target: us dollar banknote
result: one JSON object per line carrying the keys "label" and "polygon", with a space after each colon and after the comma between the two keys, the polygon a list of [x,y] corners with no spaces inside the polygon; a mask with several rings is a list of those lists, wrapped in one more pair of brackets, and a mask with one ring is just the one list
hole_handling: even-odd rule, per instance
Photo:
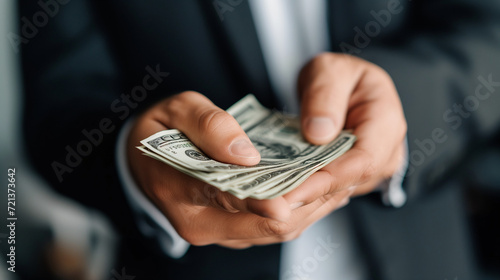
{"label": "us dollar banknote", "polygon": [[305,141],[301,132],[299,118],[268,109],[262,106],[253,95],[247,95],[227,110],[237,121],[249,137],[251,141],[261,155],[261,161],[256,165],[248,167],[220,162],[209,157],[197,147],[179,130],[172,129],[159,132],[141,141],[142,146],[137,147],[146,155],[161,161],[182,172],[218,188],[223,191],[227,191],[241,199],[249,197],[260,199],[268,199],[285,194],[298,186],[312,174],[340,156],[351,148],[357,138],[348,131],[341,132],[339,136],[331,142],[325,145],[313,145]]}

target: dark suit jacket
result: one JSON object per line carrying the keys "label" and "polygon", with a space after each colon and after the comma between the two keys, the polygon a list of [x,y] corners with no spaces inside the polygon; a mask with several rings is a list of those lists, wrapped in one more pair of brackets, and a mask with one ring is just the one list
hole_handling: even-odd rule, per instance
{"label": "dark suit jacket", "polygon": [[[196,90],[206,95],[223,109],[252,92],[266,106],[278,106],[271,87],[247,1],[212,1],[206,0],[96,1],[74,0],[67,3],[54,5],[47,24],[38,28],[36,34],[22,43],[25,98],[24,130],[27,150],[37,169],[58,191],[107,214],[123,235],[122,265],[139,279],[274,279],[278,273],[279,245],[259,247],[246,250],[228,250],[216,246],[192,247],[184,258],[175,261],[156,251],[157,246],[137,233],[118,181],[114,163],[116,135],[125,120],[166,96],[186,90]],[[471,153],[471,147],[485,147],[500,125],[500,87],[484,80],[500,81],[500,3],[495,1],[460,0],[422,1],[353,0],[328,2],[331,50],[353,53],[385,68],[393,78],[401,97],[409,126],[410,169],[404,183],[409,196],[408,205],[398,210],[382,206],[377,194],[355,199],[348,208],[373,279],[478,279],[473,240],[467,219],[461,180],[457,172]],[[94,128],[98,130],[103,119],[109,119],[111,132],[103,133],[102,142],[97,134],[91,151],[80,160],[70,155]],[[143,84],[143,79],[152,69],[170,73],[158,86],[141,96],[137,87]],[[20,14],[33,23],[32,16],[43,8],[34,1],[20,0]],[[480,84],[483,99],[468,100],[471,111],[459,112],[452,104],[463,104],[466,97],[475,95]],[[135,93],[138,98],[127,103],[122,95]],[[21,33],[30,31],[21,20]],[[388,5],[397,11],[387,17]]]}

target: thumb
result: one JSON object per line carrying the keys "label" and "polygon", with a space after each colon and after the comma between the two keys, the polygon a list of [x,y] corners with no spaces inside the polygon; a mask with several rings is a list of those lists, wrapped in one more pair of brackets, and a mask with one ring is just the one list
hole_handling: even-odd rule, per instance
{"label": "thumb", "polygon": [[301,99],[301,121],[303,129],[303,133],[306,140],[313,144],[325,144],[333,140],[343,128],[352,92],[356,87],[363,73],[363,68],[359,66],[358,59],[341,54],[326,53],[317,56],[308,63],[301,71],[298,81],[298,88]]}
{"label": "thumb", "polygon": [[260,155],[251,142],[247,135],[232,116],[212,103],[209,99],[199,93],[190,91],[187,91],[165,100],[161,105],[162,110],[158,113],[157,119],[164,125],[169,128],[175,128],[181,131],[198,147],[211,158],[222,162],[247,166],[256,165],[260,160]]}

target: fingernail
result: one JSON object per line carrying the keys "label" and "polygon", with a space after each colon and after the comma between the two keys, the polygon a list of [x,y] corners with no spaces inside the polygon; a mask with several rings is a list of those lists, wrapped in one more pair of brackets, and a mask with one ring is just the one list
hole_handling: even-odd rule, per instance
{"label": "fingernail", "polygon": [[304,202],[298,201],[300,202],[295,202],[290,204],[290,209],[293,210],[294,210],[304,205]]}
{"label": "fingernail", "polygon": [[315,117],[307,120],[306,125],[306,131],[309,137],[313,138],[317,140],[322,140],[327,139],[333,136],[335,128],[334,124],[332,119],[325,117]]}
{"label": "fingernail", "polygon": [[259,157],[259,153],[251,143],[247,140],[242,139],[232,143],[229,148],[230,154],[234,156],[242,157],[247,158],[255,158]]}

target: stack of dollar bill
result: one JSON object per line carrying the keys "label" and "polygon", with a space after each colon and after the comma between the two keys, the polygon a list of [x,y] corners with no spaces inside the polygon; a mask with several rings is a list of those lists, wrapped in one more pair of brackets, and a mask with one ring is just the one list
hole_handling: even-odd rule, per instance
{"label": "stack of dollar bill", "polygon": [[159,132],[141,141],[144,146],[137,147],[146,155],[163,162],[182,172],[216,187],[222,191],[227,191],[241,199],[249,197],[257,199],[270,199],[285,194],[298,186],[316,171],[328,164],[350,149],[357,138],[345,130],[333,141],[325,145],[311,145],[303,139],[300,129],[300,120],[295,116],[286,115],[276,111],[272,111],[262,106],[253,95],[248,95],[227,110],[237,121],[249,137],[261,156],[260,163],[252,167],[235,165],[221,162],[212,159],[207,156],[198,148],[179,130],[172,129]]}

